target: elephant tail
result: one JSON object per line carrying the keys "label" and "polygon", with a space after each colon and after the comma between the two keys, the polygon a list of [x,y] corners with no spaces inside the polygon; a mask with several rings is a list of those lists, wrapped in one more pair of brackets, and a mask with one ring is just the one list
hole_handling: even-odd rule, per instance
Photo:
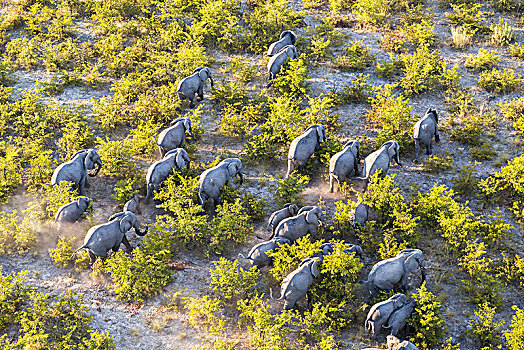
{"label": "elephant tail", "polygon": [[149,203],[150,201],[151,196],[153,191],[153,187],[152,183],[148,183],[147,186],[147,192],[145,200],[146,203]]}
{"label": "elephant tail", "polygon": [[284,298],[284,294],[281,295],[280,298],[276,299],[274,299],[272,289],[270,286],[270,295],[271,299],[276,301],[280,301]]}
{"label": "elephant tail", "polygon": [[83,246],[79,247],[76,251],[72,253],[71,258],[71,259],[75,258],[76,254],[81,250],[85,248],[89,248],[88,247],[85,243]]}
{"label": "elephant tail", "polygon": [[199,201],[201,205],[204,205],[205,203],[205,199],[203,193],[202,194],[202,190],[200,187],[198,194]]}
{"label": "elephant tail", "polygon": [[249,260],[249,258],[247,258],[241,253],[239,253],[238,256],[238,258],[240,258],[244,259]]}
{"label": "elephant tail", "polygon": [[382,325],[382,328],[387,329],[391,329],[392,327],[392,325],[389,325],[385,326],[387,325]]}

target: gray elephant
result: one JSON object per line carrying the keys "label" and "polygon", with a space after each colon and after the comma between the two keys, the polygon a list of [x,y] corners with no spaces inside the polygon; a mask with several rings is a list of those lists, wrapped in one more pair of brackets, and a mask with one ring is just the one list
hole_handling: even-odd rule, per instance
{"label": "gray elephant", "polygon": [[386,324],[392,313],[401,308],[407,301],[407,297],[403,294],[399,294],[401,293],[395,295],[384,301],[374,304],[369,311],[367,317],[365,321],[365,329],[375,340],[382,327],[382,326]]}
{"label": "gray elephant", "polygon": [[363,257],[363,251],[361,247],[359,245],[351,244],[346,243],[347,248],[346,248],[342,251],[347,254],[349,253],[353,253],[355,254],[354,256],[359,258],[361,261]]}
{"label": "gray elephant", "polygon": [[321,143],[326,140],[326,130],[324,126],[319,124],[315,124],[308,127],[303,134],[297,137],[291,142],[288,154],[288,169],[286,175],[286,179],[292,173],[295,167],[299,167],[300,170],[314,153],[314,152],[319,150]]}
{"label": "gray elephant", "polygon": [[316,208],[318,206],[310,206],[312,205],[308,206],[301,207],[296,215],[298,215],[304,212],[306,212]]}
{"label": "gray elephant", "polygon": [[120,244],[124,244],[127,250],[131,252],[132,248],[125,234],[128,231],[134,227],[136,235],[143,236],[147,233],[147,228],[143,230],[140,230],[138,219],[132,212],[123,212],[113,215],[109,222],[95,226],[89,229],[84,240],[84,245],[79,248],[75,251],[75,254],[82,249],[87,249],[92,263],[94,263],[97,257],[102,257],[106,259],[108,251],[112,249],[115,253],[119,250]]}
{"label": "gray elephant", "polygon": [[414,344],[410,342],[405,340],[401,342],[398,338],[393,335],[389,335],[388,334],[387,339],[388,350],[418,350],[418,349]]}
{"label": "gray elephant", "polygon": [[149,203],[151,198],[154,194],[154,191],[159,189],[162,183],[167,179],[173,168],[180,169],[184,167],[189,168],[190,160],[187,151],[182,148],[177,148],[166,153],[163,159],[152,164],[149,168],[146,176],[147,190],[147,194],[145,199],[146,203]]}
{"label": "gray elephant", "polygon": [[282,237],[276,237],[268,241],[260,243],[254,246],[245,258],[242,254],[237,255],[241,258],[248,260],[251,266],[256,266],[260,268],[265,266],[269,266],[273,259],[266,254],[270,251],[277,251],[281,245],[288,244],[292,243],[286,238]]}
{"label": "gray elephant", "polygon": [[191,122],[190,118],[184,117],[186,118],[179,118],[171,122],[171,126],[160,133],[158,137],[157,144],[162,157],[169,151],[181,147],[185,142],[185,132],[187,131],[189,135],[194,138],[194,135],[192,131]]}
{"label": "gray elephant", "polygon": [[[69,181],[74,183],[74,187],[78,187],[79,195],[82,196],[86,193],[83,192],[87,182],[87,175],[94,177],[98,174],[102,166],[101,158],[95,149],[87,149],[76,152],[71,158],[71,160],[61,164],[54,170],[51,180],[51,184],[55,185],[63,181]],[[94,167],[97,166],[94,174],[87,172],[96,168]]]}
{"label": "gray elephant", "polygon": [[295,44],[297,38],[296,34],[292,31],[290,30],[286,30],[281,33],[278,41],[271,44],[267,52],[267,56],[271,57],[273,56],[286,46]]}
{"label": "gray elephant", "polygon": [[303,212],[296,216],[285,219],[279,223],[272,237],[284,237],[293,242],[307,234],[314,235],[318,226],[320,225],[322,217],[322,209],[318,206],[313,209]]}
{"label": "gray elephant", "polygon": [[214,167],[206,170],[200,175],[199,182],[199,190],[198,195],[200,203],[204,209],[205,204],[209,199],[213,200],[213,204],[215,207],[220,195],[220,190],[223,186],[232,181],[235,176],[238,176],[240,180],[240,185],[242,185],[244,176],[243,173],[243,168],[241,160],[237,158],[227,158]]}
{"label": "gray elephant", "polygon": [[363,202],[359,202],[356,206],[355,208],[353,226],[355,228],[362,227],[364,226],[368,219],[369,213],[369,206]]}
{"label": "gray elephant", "polygon": [[57,211],[55,218],[54,223],[59,231],[62,229],[62,223],[66,222],[69,223],[73,223],[80,219],[83,214],[86,210],[92,201],[89,197],[80,197],[75,200],[71,202],[61,206]]}
{"label": "gray elephant", "polygon": [[141,214],[140,202],[140,198],[141,198],[139,194],[134,194],[129,201],[126,202],[123,208],[123,212],[129,211],[135,214]]}
{"label": "gray elephant", "polygon": [[330,160],[329,169],[330,192],[333,192],[334,188],[334,181],[335,179],[340,187],[340,182],[347,182],[352,177],[358,175],[358,166],[360,159],[359,149],[360,145],[358,141],[352,140],[346,143],[341,151],[332,156]]}
{"label": "gray elephant", "polygon": [[415,153],[415,158],[412,162],[417,162],[420,149],[420,143],[424,144],[426,148],[426,153],[429,157],[433,152],[432,141],[433,136],[435,136],[435,142],[440,142],[440,138],[438,130],[438,116],[437,111],[432,109],[428,109],[425,114],[414,126],[413,138],[414,140],[416,152]]}
{"label": "gray elephant", "polygon": [[401,308],[392,313],[388,321],[387,326],[383,326],[384,329],[388,329],[391,335],[398,336],[399,331],[403,329],[407,323],[407,319],[409,319],[413,313],[415,304],[413,300],[409,300],[408,302],[404,304]]}
{"label": "gray elephant", "polygon": [[271,231],[273,233],[280,222],[285,219],[293,216],[297,215],[299,209],[298,208],[295,204],[287,203],[286,203],[283,208],[283,209],[273,212],[269,219],[268,227]]}
{"label": "gray elephant", "polygon": [[[278,301],[285,299],[283,310],[289,310],[295,307],[296,302],[307,294],[309,286],[313,283],[313,278],[320,276],[320,267],[319,267],[321,260],[318,258],[308,258],[301,262],[298,268],[285,277],[281,286],[281,295],[279,299],[273,299]],[[273,300],[272,292],[270,289],[270,295]],[[311,302],[310,297],[308,301]]]}
{"label": "gray elephant", "polygon": [[271,57],[269,61],[267,66],[268,72],[268,82],[267,86],[269,87],[272,83],[273,80],[280,71],[282,67],[287,60],[294,59],[298,59],[298,55],[295,46],[291,45],[287,45]]}
{"label": "gray elephant", "polygon": [[392,290],[397,283],[401,282],[402,290],[407,293],[408,287],[408,279],[410,274],[420,268],[422,273],[422,283],[425,279],[425,265],[423,253],[420,249],[403,249],[395,257],[380,261],[373,266],[368,276],[368,280],[364,282],[368,285],[372,298],[377,290],[383,290],[387,291]]}
{"label": "gray elephant", "polygon": [[195,107],[194,103],[195,95],[198,94],[198,101],[202,101],[204,97],[203,89],[205,81],[209,78],[211,83],[212,88],[214,84],[210,69],[207,67],[197,67],[193,72],[193,74],[181,80],[177,88],[178,97],[182,101],[186,99],[190,100],[190,108]]}
{"label": "gray elephant", "polygon": [[364,180],[364,185],[363,190],[365,191],[370,178],[376,171],[380,169],[384,177],[388,172],[391,160],[394,159],[398,165],[402,167],[399,158],[399,143],[393,140],[391,140],[386,142],[377,150],[370,154],[365,158],[364,165],[362,172],[362,177],[356,177],[356,179]]}

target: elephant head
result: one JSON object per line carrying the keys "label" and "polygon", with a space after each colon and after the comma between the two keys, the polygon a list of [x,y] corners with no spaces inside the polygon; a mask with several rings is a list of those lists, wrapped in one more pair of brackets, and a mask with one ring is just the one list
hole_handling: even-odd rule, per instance
{"label": "elephant head", "polygon": [[399,145],[397,141],[392,140],[383,144],[387,149],[388,154],[390,159],[395,159],[396,163],[400,166],[402,167],[402,164],[400,163],[399,154]]}
{"label": "elephant head", "polygon": [[215,86],[214,85],[214,82],[209,68],[207,67],[199,67],[193,71],[193,73],[197,73],[198,72],[199,77],[202,82],[206,82],[204,81],[209,78],[210,79],[211,87]]}
{"label": "elephant head", "polygon": [[287,208],[290,215],[293,216],[297,215],[297,214],[299,210],[298,206],[294,205],[296,204],[286,203],[284,206],[284,208]]}
{"label": "elephant head", "polygon": [[429,107],[425,114],[426,115],[432,115],[433,119],[434,119],[436,124],[438,124],[438,116],[437,111],[430,108]]}
{"label": "elephant head", "polygon": [[316,206],[315,207],[307,212],[306,217],[305,219],[308,224],[312,224],[316,226],[320,225],[320,224],[322,217],[322,211],[320,207]]}
{"label": "elephant head", "polygon": [[285,36],[289,36],[291,43],[293,46],[296,42],[297,37],[296,35],[293,31],[289,30],[285,30],[287,31],[283,31],[280,35],[279,40],[282,40]]}
{"label": "elephant head", "polygon": [[281,52],[284,51],[289,58],[292,59],[298,59],[298,56],[297,51],[295,46],[291,45],[288,45],[283,48],[282,48]]}
{"label": "elephant head", "polygon": [[321,250],[323,255],[327,255],[332,254],[334,250],[333,251],[333,246],[329,243],[323,243],[320,247]]}
{"label": "elephant head", "polygon": [[350,148],[351,151],[357,160],[360,160],[360,154],[359,150],[360,146],[359,142],[356,140],[349,140],[344,146],[344,148]]}
{"label": "elephant head", "polygon": [[404,270],[408,273],[415,271],[420,267],[422,274],[422,282],[424,281],[426,276],[425,271],[425,263],[423,253],[420,249],[405,249],[398,252],[397,256],[401,255],[405,255],[404,266]]}
{"label": "elephant head", "polygon": [[277,237],[273,238],[274,242],[278,245],[291,244],[291,242],[288,238],[284,237]]}
{"label": "elephant head", "polygon": [[190,166],[190,161],[189,156],[186,150],[182,149],[181,149],[176,156],[176,160],[175,160],[177,168],[181,169],[185,166],[186,166],[188,170]]}
{"label": "elephant head", "polygon": [[82,212],[84,212],[92,201],[90,198],[82,196],[83,197],[79,197],[76,201],[79,208]]}
{"label": "elephant head", "polygon": [[123,215],[118,218],[120,222],[119,224],[121,233],[125,233],[131,229],[131,228],[135,228],[135,233],[140,236],[144,236],[147,232],[148,231],[147,227],[143,230],[141,231],[140,229],[138,220],[136,216],[131,212],[125,212],[124,215]]}
{"label": "elephant head", "polygon": [[244,177],[242,170],[242,162],[237,158],[232,158],[230,159],[229,159],[227,168],[228,170],[229,176],[232,178],[237,175],[238,175],[240,180],[240,184],[242,185]]}
{"label": "elephant head", "polygon": [[100,170],[102,166],[102,162],[100,157],[98,153],[97,153],[95,149],[88,149],[87,152],[84,162],[87,171],[88,170],[92,170],[97,166],[96,170],[93,174],[89,173],[88,175],[92,177],[96,176]]}
{"label": "elephant head", "polygon": [[393,300],[393,304],[395,309],[399,309],[400,308],[407,302],[407,298],[405,294],[400,294],[400,293],[391,297],[390,300]]}
{"label": "elephant head", "polygon": [[319,264],[320,266],[320,259],[316,258],[314,258],[310,263],[309,261],[311,275],[314,277],[317,277],[321,275]]}
{"label": "elephant head", "polygon": [[170,125],[174,125],[180,122],[184,128],[185,132],[186,130],[190,136],[194,138],[194,134],[192,133],[192,129],[191,122],[190,118],[185,117],[183,118],[178,118],[172,121]]}

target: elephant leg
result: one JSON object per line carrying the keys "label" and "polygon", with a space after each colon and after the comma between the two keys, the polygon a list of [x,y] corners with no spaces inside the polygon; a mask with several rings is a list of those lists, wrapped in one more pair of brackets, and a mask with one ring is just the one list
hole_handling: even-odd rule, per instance
{"label": "elephant leg", "polygon": [[132,248],[125,234],[124,235],[122,241],[122,245],[123,243],[126,248],[127,253],[128,252],[132,252],[133,249]]}
{"label": "elephant leg", "polygon": [[92,253],[89,249],[88,251],[89,257],[90,257],[90,261],[91,265],[94,264],[95,260],[96,262],[96,257],[93,252]]}
{"label": "elephant leg", "polygon": [[153,184],[149,183],[151,184],[147,184],[147,192],[145,200],[147,204],[150,204],[151,200],[151,198],[154,194],[154,188]]}
{"label": "elephant leg", "polygon": [[420,142],[417,140],[413,141],[415,142],[415,159],[413,161],[414,163],[418,162],[418,157],[420,149]]}
{"label": "elephant leg", "polygon": [[329,176],[330,186],[330,193],[333,193],[334,189],[334,177],[331,173]]}
{"label": "elephant leg", "polygon": [[190,104],[189,106],[190,108],[194,108],[195,106],[194,102],[195,96],[194,92],[193,95],[190,97],[187,98],[190,100]]}
{"label": "elephant leg", "polygon": [[205,84],[201,83],[199,86],[198,91],[198,96],[199,96],[197,100],[200,101],[202,101],[204,97],[203,89],[203,85]]}
{"label": "elephant leg", "polygon": [[404,273],[403,278],[402,276],[401,284],[403,292],[406,293],[408,290],[408,281],[409,275],[408,273]]}
{"label": "elephant leg", "polygon": [[433,154],[433,150],[432,143],[430,142],[427,147],[427,155],[429,156]]}
{"label": "elephant leg", "polygon": [[80,196],[84,196],[85,194],[85,189],[84,191],[85,185],[85,184],[87,176],[86,175],[88,174],[85,174],[80,180],[78,187],[79,194]]}
{"label": "elephant leg", "polygon": [[438,129],[438,127],[439,126],[435,125],[435,140],[437,143],[440,142],[440,137]]}

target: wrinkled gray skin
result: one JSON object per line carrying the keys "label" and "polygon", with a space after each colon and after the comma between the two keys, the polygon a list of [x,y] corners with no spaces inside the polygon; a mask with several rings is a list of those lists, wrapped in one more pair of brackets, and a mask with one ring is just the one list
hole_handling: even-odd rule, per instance
{"label": "wrinkled gray skin", "polygon": [[391,160],[394,159],[398,165],[402,167],[399,158],[399,146],[397,142],[392,140],[386,142],[377,150],[367,156],[364,161],[364,166],[362,172],[362,177],[356,177],[356,179],[364,180],[364,184],[363,191],[367,190],[367,187],[370,177],[380,168],[384,177],[388,172]]}
{"label": "wrinkled gray skin", "polygon": [[291,45],[287,45],[271,57],[269,61],[267,66],[268,74],[268,82],[267,86],[269,87],[271,85],[272,81],[276,76],[279,72],[286,61],[290,59],[298,59],[298,55],[295,46]]}
{"label": "wrinkled gray skin", "polygon": [[436,110],[428,109],[425,114],[414,126],[414,130],[413,137],[415,145],[416,152],[415,153],[415,158],[412,162],[417,162],[420,149],[420,143],[424,144],[426,148],[426,153],[429,157],[433,152],[432,141],[433,136],[435,136],[435,142],[440,142],[440,139],[438,129],[438,115]]}
{"label": "wrinkled gray skin", "polygon": [[410,318],[413,312],[415,304],[413,300],[409,300],[409,301],[391,315],[387,323],[387,326],[383,326],[383,328],[388,329],[390,334],[397,336],[399,335],[399,331],[403,329],[406,326],[407,322],[406,320]]}
{"label": "wrinkled gray skin", "polygon": [[320,144],[326,140],[326,130],[324,126],[317,124],[308,127],[305,132],[296,138],[291,142],[288,154],[288,169],[286,175],[286,179],[292,173],[295,167],[299,167],[300,170],[313,154],[316,151],[320,149]]}
{"label": "wrinkled gray skin", "polygon": [[398,338],[392,335],[387,335],[387,340],[388,350],[419,350],[414,344],[406,340],[401,342]]}
{"label": "wrinkled gray skin", "polygon": [[79,197],[78,199],[62,206],[58,209],[56,214],[54,223],[57,225],[57,229],[60,231],[62,227],[62,223],[66,222],[69,223],[73,223],[77,221],[82,215],[90,204],[92,200],[87,197]]}
{"label": "wrinkled gray skin", "polygon": [[342,150],[331,157],[329,166],[329,170],[330,192],[332,193],[334,189],[334,181],[335,179],[340,187],[340,182],[347,182],[352,177],[358,174],[358,166],[360,158],[359,148],[360,146],[359,142],[355,140],[352,140],[347,142]]}
{"label": "wrinkled gray skin", "polygon": [[185,142],[185,132],[187,131],[190,136],[194,138],[194,134],[192,132],[191,122],[190,118],[179,118],[171,122],[172,126],[164,130],[159,134],[157,142],[162,157],[164,157],[167,152],[177,148],[183,146]]}
{"label": "wrinkled gray skin", "polygon": [[124,244],[128,252],[132,250],[131,246],[125,235],[126,232],[133,228],[135,229],[135,233],[140,236],[144,236],[147,232],[147,228],[143,230],[140,230],[138,219],[136,217],[132,212],[123,212],[113,215],[109,222],[90,228],[85,237],[84,241],[84,245],[77,249],[75,253],[82,249],[87,249],[92,263],[94,263],[97,257],[102,257],[106,259],[108,251],[112,249],[115,253],[119,250],[120,244]]}
{"label": "wrinkled gray skin", "polygon": [[360,227],[364,226],[368,219],[369,211],[369,207],[368,205],[363,203],[364,202],[359,202],[355,208],[353,227],[355,228],[360,226]]}
{"label": "wrinkled gray skin", "polygon": [[363,250],[359,245],[349,244],[346,243],[347,248],[346,248],[342,251],[345,253],[355,253],[355,257],[358,257],[361,261],[362,259]]}
{"label": "wrinkled gray skin", "polygon": [[299,209],[298,208],[295,204],[287,203],[286,202],[283,209],[276,211],[270,216],[268,226],[267,228],[271,230],[272,234],[274,234],[274,232],[279,223],[283,220],[290,217],[297,215]]}
{"label": "wrinkled gray skin", "polygon": [[403,292],[407,292],[408,288],[408,279],[410,274],[420,268],[422,273],[422,283],[425,279],[425,264],[422,250],[417,249],[403,249],[395,257],[380,261],[374,265],[368,276],[368,280],[364,283],[367,283],[372,297],[374,296],[377,290],[382,290],[386,291],[393,290],[395,285],[400,282],[401,282]]}
{"label": "wrinkled gray skin", "polygon": [[271,57],[275,55],[277,53],[283,48],[289,45],[294,45],[296,41],[297,37],[295,33],[293,31],[287,30],[281,33],[278,41],[271,44],[267,52],[267,56]]}
{"label": "wrinkled gray skin", "polygon": [[215,86],[213,80],[209,67],[199,67],[193,71],[193,74],[181,80],[177,88],[178,97],[182,101],[188,99],[190,102],[189,108],[194,108],[194,100],[197,93],[198,95],[197,101],[202,101],[204,97],[203,89],[205,81],[209,78],[211,83],[211,87]]}
{"label": "wrinkled gray skin", "polygon": [[278,251],[280,245],[292,243],[288,239],[281,237],[276,237],[268,241],[260,243],[254,246],[245,258],[242,254],[237,255],[241,258],[248,260],[251,266],[256,266],[260,268],[265,266],[269,266],[273,259],[266,254],[270,251]]}
{"label": "wrinkled gray skin", "polygon": [[123,212],[129,211],[135,214],[141,214],[140,201],[140,195],[138,194],[134,194],[130,200],[126,202],[123,208]]}
{"label": "wrinkled gray skin", "polygon": [[385,325],[392,314],[394,312],[402,307],[407,301],[407,297],[403,294],[400,293],[395,295],[384,301],[378,303],[372,306],[368,313],[367,317],[365,321],[365,330],[370,333],[372,338],[376,339],[378,334],[381,330],[383,325]]}
{"label": "wrinkled gray skin", "polygon": [[308,234],[312,236],[316,233],[316,228],[320,225],[322,217],[322,209],[318,206],[313,209],[303,212],[296,216],[285,219],[279,223],[274,233],[274,237],[284,237],[288,239],[292,242]]}
{"label": "wrinkled gray skin", "polygon": [[201,174],[199,181],[199,192],[198,194],[200,203],[204,209],[206,202],[210,199],[212,200],[215,207],[220,195],[220,190],[223,186],[232,181],[235,176],[239,176],[241,186],[243,182],[242,162],[237,158],[227,158],[214,167],[206,170]]}
{"label": "wrinkled gray skin", "polygon": [[[283,310],[289,310],[295,307],[296,302],[307,294],[308,288],[311,284],[314,278],[320,276],[320,270],[319,266],[320,262],[320,258],[314,258],[312,259],[308,258],[301,262],[298,268],[285,277],[281,286],[281,295],[279,299],[273,299],[279,301],[283,299],[285,300]],[[272,299],[272,290],[270,294]]]}
{"label": "wrinkled gray skin", "polygon": [[164,155],[163,159],[152,164],[149,168],[146,176],[147,190],[147,194],[145,199],[146,203],[150,204],[150,200],[154,193],[154,191],[159,189],[161,185],[167,178],[173,168],[180,169],[184,167],[190,168],[190,160],[187,151],[182,148],[178,148],[168,152]]}
{"label": "wrinkled gray skin", "polygon": [[[55,185],[63,181],[69,181],[74,183],[74,187],[78,187],[79,195],[82,196],[86,194],[84,190],[87,182],[87,175],[92,177],[97,175],[102,166],[102,161],[95,149],[87,149],[76,152],[72,157],[70,161],[60,164],[54,171],[52,175],[51,184]],[[95,164],[97,167],[94,174],[88,173],[88,171],[95,169]]]}

